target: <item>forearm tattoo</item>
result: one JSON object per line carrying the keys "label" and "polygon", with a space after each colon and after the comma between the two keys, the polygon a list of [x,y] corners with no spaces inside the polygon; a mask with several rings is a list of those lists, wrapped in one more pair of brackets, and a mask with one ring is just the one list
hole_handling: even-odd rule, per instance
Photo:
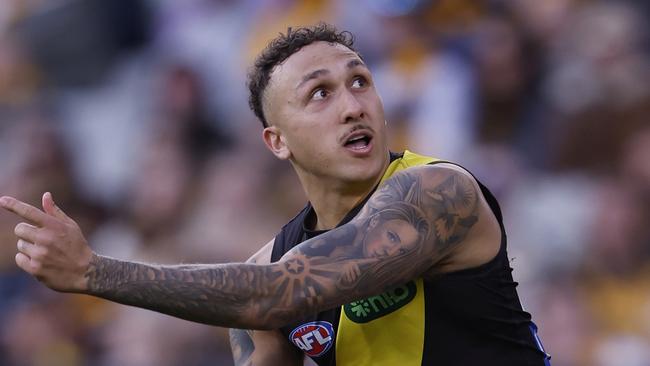
{"label": "forearm tattoo", "polygon": [[150,309],[193,321],[231,327],[253,329],[272,329],[330,308],[385,291],[416,278],[426,272],[434,272],[462,242],[478,218],[479,194],[476,184],[467,175],[451,169],[427,166],[400,172],[390,179],[375,192],[357,217],[347,224],[300,244],[285,254],[279,262],[265,265],[236,263],[211,265],[159,266],[120,261],[100,256],[95,257],[87,274],[90,293],[118,302]]}
{"label": "forearm tattoo", "polygon": [[255,346],[251,336],[251,330],[235,329],[230,329],[230,340],[235,366],[252,366],[252,362],[251,357],[255,348]]}

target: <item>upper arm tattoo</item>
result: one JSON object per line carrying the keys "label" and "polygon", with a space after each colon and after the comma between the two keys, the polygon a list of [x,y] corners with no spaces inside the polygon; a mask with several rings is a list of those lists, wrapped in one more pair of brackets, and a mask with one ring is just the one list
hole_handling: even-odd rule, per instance
{"label": "upper arm tattoo", "polygon": [[337,305],[330,302],[341,303],[382,292],[413,279],[429,270],[435,270],[437,265],[442,264],[466,236],[468,232],[478,219],[478,192],[475,183],[467,175],[451,169],[443,168],[424,167],[400,173],[389,180],[372,196],[358,216],[350,223],[296,247],[285,256],[285,263],[298,260],[307,261],[310,272],[304,279],[305,283],[328,283],[323,277],[329,277],[334,287],[321,286],[314,291],[322,294],[331,291],[327,299],[328,305]]}
{"label": "upper arm tattoo", "polygon": [[119,261],[97,256],[87,274],[91,293],[116,301],[160,311],[186,319],[231,327],[255,329],[272,329],[327,309],[385,291],[414,279],[444,262],[462,242],[478,219],[479,193],[476,183],[466,174],[453,169],[435,166],[423,166],[397,173],[376,191],[356,218],[347,224],[300,244],[285,254],[279,262],[268,264],[233,264],[182,266],[156,266]]}

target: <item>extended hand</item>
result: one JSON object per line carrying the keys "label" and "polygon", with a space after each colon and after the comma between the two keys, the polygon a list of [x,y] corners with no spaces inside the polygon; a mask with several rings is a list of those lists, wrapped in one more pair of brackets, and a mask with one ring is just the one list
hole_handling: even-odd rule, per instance
{"label": "extended hand", "polygon": [[87,281],[84,275],[93,256],[93,252],[88,245],[77,223],[69,217],[54,203],[52,196],[49,192],[44,194],[42,199],[43,211],[37,208],[11,197],[0,197],[0,206],[17,215],[30,223],[22,222],[15,227],[14,232],[19,239],[17,243],[18,252],[15,259],[18,266],[54,290],[68,292],[84,292],[87,287]]}

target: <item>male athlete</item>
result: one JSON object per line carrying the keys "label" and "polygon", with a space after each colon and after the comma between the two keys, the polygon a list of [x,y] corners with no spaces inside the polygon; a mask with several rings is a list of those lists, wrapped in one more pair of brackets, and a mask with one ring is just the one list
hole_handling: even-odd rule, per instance
{"label": "male athlete", "polygon": [[56,291],[83,293],[176,316],[188,320],[232,328],[231,339],[236,365],[301,365],[305,354],[321,365],[549,365],[548,357],[542,348],[529,314],[522,310],[507,257],[505,234],[497,201],[470,173],[456,165],[411,153],[394,154],[388,151],[383,106],[367,66],[352,46],[351,34],[323,25],[298,29],[276,38],[258,58],[250,75],[251,106],[264,125],[263,140],[275,157],[291,162],[309,199],[307,207],[281,229],[280,233],[246,263],[163,266],[118,260],[93,253],[76,223],[56,206],[50,193],[43,195],[43,211],[10,197],[0,197],[0,205],[28,221],[17,225],[17,265]]}

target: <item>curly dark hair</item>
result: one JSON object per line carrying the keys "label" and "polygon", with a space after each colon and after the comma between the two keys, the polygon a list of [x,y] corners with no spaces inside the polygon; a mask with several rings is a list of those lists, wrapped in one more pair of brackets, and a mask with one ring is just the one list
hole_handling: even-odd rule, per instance
{"label": "curly dark hair", "polygon": [[300,27],[296,29],[289,27],[286,34],[279,33],[279,36],[272,40],[262,52],[257,57],[248,75],[248,80],[247,84],[250,92],[249,101],[249,106],[262,123],[264,127],[268,127],[268,123],[264,114],[262,103],[264,93],[269,83],[271,73],[276,66],[301,49],[305,46],[318,41],[323,41],[331,43],[338,43],[347,47],[356,53],[361,57],[358,51],[353,48],[354,38],[350,32],[346,31],[339,32],[334,26],[326,23],[321,23],[310,27]]}

